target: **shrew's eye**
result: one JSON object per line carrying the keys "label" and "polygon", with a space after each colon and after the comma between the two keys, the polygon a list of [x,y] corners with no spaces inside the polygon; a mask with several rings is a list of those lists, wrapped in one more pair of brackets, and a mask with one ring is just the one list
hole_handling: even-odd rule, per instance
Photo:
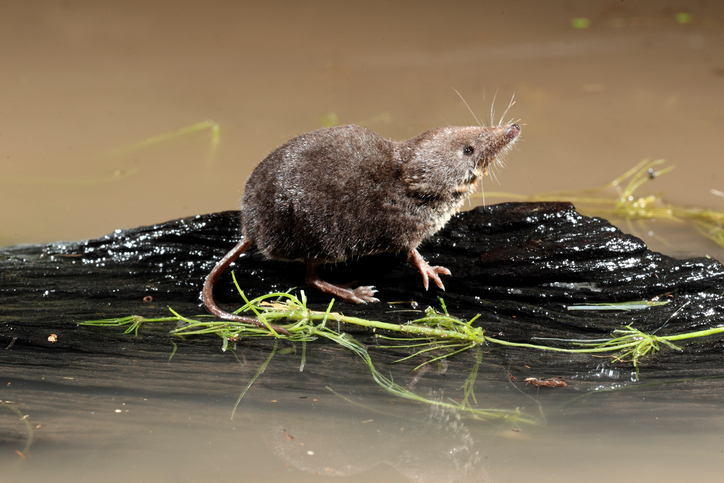
{"label": "shrew's eye", "polygon": [[467,146],[463,149],[463,153],[466,155],[472,155],[474,152],[474,148],[471,146]]}

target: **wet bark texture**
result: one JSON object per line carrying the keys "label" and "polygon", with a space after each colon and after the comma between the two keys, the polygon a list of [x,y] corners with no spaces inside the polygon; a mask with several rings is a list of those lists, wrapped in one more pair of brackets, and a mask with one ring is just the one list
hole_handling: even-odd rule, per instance
{"label": "wet bark texture", "polygon": [[[420,251],[430,264],[447,266],[453,275],[444,279],[447,291],[424,291],[419,273],[399,255],[379,255],[323,268],[321,275],[331,281],[376,285],[381,303],[358,306],[337,302],[335,310],[369,319],[400,322],[417,318],[426,306],[440,307],[438,296],[443,297],[450,314],[466,319],[481,314],[477,321],[490,334],[511,341],[541,343],[533,337],[576,338],[600,338],[625,325],[661,335],[719,327],[724,319],[724,267],[716,260],[704,258],[678,260],[650,251],[640,239],[623,233],[603,219],[580,216],[569,203],[507,203],[476,209],[456,216],[444,230],[424,243]],[[0,248],[0,354],[4,375],[17,384],[30,384],[53,367],[71,363],[81,371],[89,357],[107,356],[108,363],[162,356],[165,362],[170,351],[169,326],[142,329],[139,337],[124,334],[122,329],[77,326],[80,321],[134,315],[160,317],[168,315],[167,305],[188,317],[204,313],[198,295],[208,270],[239,240],[238,212],[225,212],[171,221],[157,225],[118,231],[95,240]],[[681,344],[682,353],[667,348],[640,363],[642,374],[648,380],[721,376],[724,363],[723,337]],[[603,361],[588,355],[574,355],[487,346],[486,363],[496,368],[494,378],[528,367],[537,367],[536,376],[584,377]],[[304,265],[268,261],[252,250],[231,266],[248,297],[304,286]],[[670,301],[669,305],[625,312],[569,311],[570,304],[643,300],[655,297]],[[192,357],[191,366],[198,368],[219,358],[220,339],[212,337],[175,341]],[[143,386],[161,392],[186,391],[182,365],[150,371]],[[241,304],[227,271],[216,286],[215,295],[219,305],[230,311]],[[97,386],[140,388],[140,382],[124,381],[122,371],[97,380]],[[319,341],[315,349],[328,360],[349,356],[344,349]],[[325,309],[331,297],[307,290],[312,308]],[[375,344],[367,331],[353,327],[343,327],[368,344]],[[405,350],[375,353],[380,361],[392,361]],[[608,360],[609,367],[631,373],[631,365]],[[268,351],[270,341],[248,343]],[[57,334],[57,342],[48,342],[49,334]],[[369,378],[364,369],[356,377]]]}

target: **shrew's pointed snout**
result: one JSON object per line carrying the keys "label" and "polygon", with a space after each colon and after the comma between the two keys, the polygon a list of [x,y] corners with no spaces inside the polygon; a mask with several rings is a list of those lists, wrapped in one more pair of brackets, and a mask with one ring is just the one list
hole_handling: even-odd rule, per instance
{"label": "shrew's pointed snout", "polygon": [[505,138],[507,142],[510,142],[517,138],[520,133],[521,129],[519,125],[517,124],[511,124],[506,130],[504,134],[504,138]]}

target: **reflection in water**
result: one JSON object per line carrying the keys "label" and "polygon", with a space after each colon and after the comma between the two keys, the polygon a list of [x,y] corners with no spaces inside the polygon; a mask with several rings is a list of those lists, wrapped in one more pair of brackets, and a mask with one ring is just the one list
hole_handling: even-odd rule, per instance
{"label": "reflection in water", "polygon": [[[391,406],[388,414],[362,410],[352,418],[343,419],[326,412],[318,412],[290,419],[283,413],[274,418],[274,424],[270,429],[269,434],[275,453],[297,468],[312,473],[339,476],[347,476],[370,470],[380,464],[388,464],[411,481],[422,482],[489,481],[471,433],[459,414],[453,414],[449,409],[437,407],[410,407],[403,404],[398,407]],[[408,417],[394,417],[405,413]]]}
{"label": "reflection in water", "polygon": [[[13,481],[88,481],[125,482],[143,475],[143,480],[182,481],[324,481],[327,475],[346,476],[350,482],[367,481],[382,472],[382,481],[444,482],[461,481],[579,481],[584,473],[588,482],[610,482],[613,475],[641,478],[674,475],[705,481],[724,460],[721,433],[723,426],[720,383],[716,380],[628,384],[624,391],[615,387],[623,381],[615,375],[604,390],[598,389],[614,373],[600,366],[589,377],[571,377],[566,387],[551,389],[525,385],[521,378],[510,382],[492,355],[490,365],[482,365],[475,388],[479,406],[518,408],[530,414],[540,405],[548,422],[547,426],[520,426],[469,419],[441,408],[391,397],[371,380],[368,370],[352,353],[334,357],[320,345],[310,348],[305,372],[299,372],[299,355],[278,355],[243,399],[233,420],[229,419],[236,399],[268,354],[268,348],[244,348],[245,366],[230,357],[184,342],[171,362],[165,352],[131,358],[81,355],[77,361],[68,355],[63,366],[52,370],[40,357],[38,367],[5,364],[0,382],[0,399],[12,401],[34,428],[34,441],[23,461],[14,450],[23,450],[27,425],[11,412],[0,414],[0,470]],[[437,401],[458,397],[470,367],[463,357],[453,359],[445,375],[430,371],[416,381],[415,392]],[[415,379],[409,367],[379,363],[379,367],[401,384]],[[641,465],[655,460],[655,467]]]}

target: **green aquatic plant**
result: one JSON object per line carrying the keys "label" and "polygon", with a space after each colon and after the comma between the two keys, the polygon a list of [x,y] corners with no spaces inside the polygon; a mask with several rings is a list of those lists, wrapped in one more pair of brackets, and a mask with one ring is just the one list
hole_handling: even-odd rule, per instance
{"label": "green aquatic plant", "polygon": [[183,127],[174,131],[153,136],[144,140],[117,148],[109,152],[108,155],[118,157],[126,156],[153,148],[159,148],[189,137],[201,134],[205,135],[207,132],[210,136],[210,148],[207,160],[207,166],[212,164],[217,150],[220,144],[220,128],[219,124],[211,120],[207,120],[188,126]]}
{"label": "green aquatic plant", "polygon": [[11,401],[4,401],[0,400],[0,406],[7,409],[18,417],[25,425],[27,434],[25,446],[22,451],[18,450],[14,451],[18,454],[18,456],[24,460],[28,454],[32,445],[34,436],[34,431],[28,415],[24,414],[18,409],[15,407]]}
{"label": "green aquatic plant", "polygon": [[278,348],[278,340],[275,340],[273,348],[271,352],[265,361],[260,367],[241,393],[240,394],[235,404],[231,414],[231,419],[233,420],[235,412],[244,396],[256,380],[266,369],[269,364],[276,353]]}
{"label": "green aquatic plant", "polygon": [[660,306],[668,304],[669,300],[651,300],[647,301],[634,301],[610,303],[599,303],[577,304],[568,305],[566,310],[573,311],[580,310],[603,311],[626,311],[643,309],[656,306]]}
{"label": "green aquatic plant", "polygon": [[[329,325],[347,324],[371,329],[377,335],[377,331],[410,334],[424,340],[449,356],[483,343],[487,340],[483,329],[470,326],[473,321],[463,322],[446,313],[439,313],[432,309],[425,310],[425,316],[405,324],[396,324],[347,316],[332,310],[334,299],[324,311],[316,311],[309,308],[303,290],[298,296],[288,292],[267,294],[249,301],[241,291],[246,303],[234,313],[253,312],[265,325],[261,327],[236,321],[211,320],[212,316],[186,317],[169,308],[173,317],[147,318],[139,316],[87,321],[80,325],[108,327],[126,327],[125,333],[137,334],[143,324],[176,322],[176,326],[169,333],[183,337],[207,335],[212,334],[222,338],[222,349],[226,350],[229,343],[235,343],[246,337],[269,337],[303,344],[301,370],[304,366],[305,343],[320,339],[327,339],[353,352],[365,362],[374,381],[393,395],[412,400],[464,412],[477,419],[492,420],[504,420],[513,423],[534,424],[539,420],[518,410],[482,409],[470,404],[470,399],[474,400],[472,388],[477,370],[473,372],[466,382],[463,402],[441,401],[422,397],[396,383],[376,368],[367,349],[349,334],[333,329]],[[243,391],[237,401],[237,405],[250,386],[264,370],[276,351],[276,344],[275,349]],[[272,325],[283,327],[289,334],[281,334],[272,329]],[[430,363],[446,356],[441,355],[425,362]],[[421,355],[428,353],[425,348],[415,353]]]}
{"label": "green aquatic plant", "polygon": [[[166,133],[153,136],[144,140],[116,148],[91,158],[100,162],[107,158],[123,158],[141,152],[170,146],[183,140],[187,141],[202,136],[209,136],[209,148],[206,160],[206,167],[207,171],[213,164],[220,142],[220,126],[212,120],[207,120]],[[45,177],[36,176],[20,177],[3,174],[0,178],[0,185],[50,185],[93,186],[117,182],[137,174],[141,170],[137,167],[130,167],[123,169],[116,169],[111,173],[99,176]]]}
{"label": "green aquatic plant", "polygon": [[[642,185],[673,170],[675,166],[669,166],[658,169],[660,165],[664,164],[664,160],[644,160],[619,177],[602,186],[590,189],[581,190],[548,192],[530,196],[498,192],[486,192],[485,197],[501,197],[527,201],[571,201],[583,213],[604,216],[620,217],[628,221],[633,220],[667,219],[677,222],[688,223],[704,236],[712,240],[720,246],[724,246],[724,212],[694,207],[684,207],[665,203],[660,195],[639,196],[635,193]],[[613,191],[615,196],[609,195]]]}
{"label": "green aquatic plant", "polygon": [[[466,322],[449,315],[442,300],[442,313],[428,307],[423,317],[401,324],[371,320],[348,316],[332,311],[334,299],[324,311],[310,310],[303,290],[298,296],[289,292],[270,293],[250,300],[239,290],[246,303],[235,313],[252,312],[265,324],[261,327],[241,322],[218,320],[210,316],[186,317],[169,308],[173,317],[147,318],[136,316],[83,322],[82,325],[113,327],[127,326],[125,333],[137,333],[141,326],[149,323],[176,322],[176,327],[169,332],[174,335],[184,337],[212,334],[222,338],[222,349],[226,350],[229,344],[250,337],[264,337],[302,343],[302,359],[300,371],[304,365],[306,343],[322,338],[336,343],[356,353],[368,366],[375,381],[392,393],[412,399],[417,398],[376,370],[366,349],[350,335],[342,332],[340,326],[344,324],[370,329],[379,340],[389,341],[392,345],[379,345],[378,348],[406,348],[415,351],[397,362],[418,357],[426,358],[415,369],[485,344],[509,347],[568,353],[608,355],[617,361],[633,363],[638,379],[640,359],[657,353],[663,346],[682,351],[673,341],[713,336],[724,333],[724,326],[689,333],[661,336],[645,333],[629,325],[613,331],[608,339],[553,339],[533,338],[553,345],[509,341],[486,335],[484,328],[471,325],[479,315]],[[617,308],[621,310],[641,309],[666,302],[642,301],[617,304],[574,306],[579,310],[583,308],[595,310]],[[466,397],[458,409],[471,412],[470,393],[466,392]],[[272,330],[272,325],[283,327],[289,334],[282,334]],[[673,314],[672,319],[683,306]],[[468,391],[469,384],[463,387]]]}

